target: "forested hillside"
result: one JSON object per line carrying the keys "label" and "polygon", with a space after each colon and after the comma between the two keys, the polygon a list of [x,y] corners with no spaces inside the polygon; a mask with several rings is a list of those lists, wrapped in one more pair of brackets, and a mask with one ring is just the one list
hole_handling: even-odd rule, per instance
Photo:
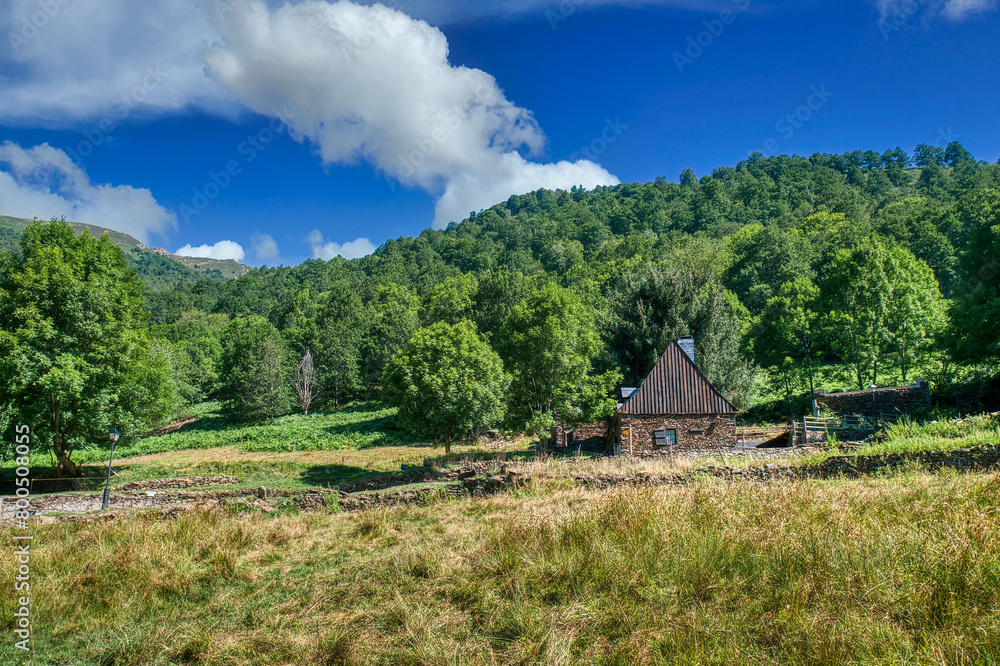
{"label": "forested hillside", "polygon": [[995,223],[1000,166],[975,160],[956,142],[943,149],[919,145],[912,158],[900,149],[802,157],[755,157],[700,178],[687,169],[679,179],[566,192],[538,191],[509,199],[444,230],[388,241],[371,256],[359,260],[308,261],[298,267],[265,269],[226,284],[202,282],[148,298],[160,334],[181,338],[174,321],[191,322],[192,310],[236,317],[259,314],[276,327],[296,358],[309,346],[329,374],[327,389],[340,398],[375,388],[388,359],[420,326],[469,319],[494,343],[507,315],[529,293],[550,282],[570,291],[591,309],[603,342],[593,368],[621,370],[629,383],[640,380],[671,336],[694,334],[705,372],[745,408],[773,392],[804,395],[818,367],[844,389],[928,377],[945,388],[997,359],[997,333],[984,309],[995,295],[995,277],[978,269],[983,261],[996,267],[989,227]]}
{"label": "forested hillside", "polygon": [[[253,270],[239,279],[183,281],[173,289],[144,291],[149,318],[128,350],[137,373],[120,375],[120,395],[100,398],[120,411],[126,394],[146,411],[129,426],[136,433],[207,397],[220,397],[232,418],[258,421],[307,407],[380,396],[400,405],[401,425],[443,441],[497,425],[522,433],[545,429],[554,417],[583,422],[612,413],[616,385],[639,383],[671,340],[693,334],[700,369],[749,418],[785,418],[806,412],[811,389],[848,389],[928,379],[937,401],[967,410],[996,405],[1000,343],[1000,165],[980,162],[954,142],[944,150],[920,145],[911,158],[903,150],[763,159],[760,155],[700,178],[687,169],[678,180],[569,191],[541,191],[515,196],[444,230],[388,241],[372,255],[358,260],[309,260],[299,266]],[[48,346],[24,310],[11,309],[6,346],[8,395],[30,395],[17,359],[53,359],[68,352]],[[16,295],[35,265],[46,265],[46,244],[67,245],[69,231],[54,228],[34,234],[30,257],[8,256],[0,289]],[[77,357],[43,362],[39,372],[66,364],[74,369],[52,385],[40,374],[32,391],[63,390],[72,398]],[[101,386],[100,360],[83,374]],[[84,242],[74,249],[86,264],[94,251]],[[111,298],[95,282],[94,303]],[[18,398],[0,414],[18,413]]]}

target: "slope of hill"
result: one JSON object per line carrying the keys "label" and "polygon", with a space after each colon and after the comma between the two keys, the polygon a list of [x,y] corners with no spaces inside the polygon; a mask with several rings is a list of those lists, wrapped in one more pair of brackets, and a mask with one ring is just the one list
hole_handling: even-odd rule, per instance
{"label": "slope of hill", "polygon": [[[182,284],[197,282],[206,278],[218,281],[225,281],[245,275],[251,271],[251,267],[233,261],[179,256],[159,248],[149,248],[130,235],[94,225],[69,222],[79,234],[86,230],[95,237],[107,234],[112,241],[122,249],[130,266],[136,269],[148,289],[155,291],[170,290]],[[0,250],[17,252],[23,230],[33,221],[0,215]]]}

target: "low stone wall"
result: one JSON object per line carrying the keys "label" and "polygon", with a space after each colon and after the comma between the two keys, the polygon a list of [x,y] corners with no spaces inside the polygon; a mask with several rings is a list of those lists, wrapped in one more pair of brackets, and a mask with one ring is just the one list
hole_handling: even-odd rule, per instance
{"label": "low stone wall", "polygon": [[202,487],[236,484],[238,479],[227,475],[219,475],[210,477],[193,477],[162,479],[127,483],[113,487],[114,492],[124,492]]}
{"label": "low stone wall", "polygon": [[827,394],[820,390],[814,396],[819,407],[821,415],[840,414],[852,414],[868,416],[883,414],[911,414],[931,408],[930,392],[926,381],[918,379],[915,384],[907,386],[875,388],[873,405],[873,391],[867,390]]}
{"label": "low stone wall", "polygon": [[[736,445],[736,421],[734,415],[697,415],[693,416],[622,416],[622,454],[641,456],[666,456],[670,454],[669,447],[658,447],[654,445],[654,434],[655,430],[670,429],[676,431],[677,443],[673,451],[704,450],[720,449]],[[627,430],[631,432],[631,436],[623,434]]]}
{"label": "low stone wall", "polygon": [[581,476],[575,478],[579,485],[594,489],[604,489],[616,486],[653,486],[684,485],[699,477],[712,476],[734,481],[745,480],[769,482],[783,480],[805,480],[843,477],[854,478],[875,474],[912,463],[916,463],[932,470],[947,468],[965,472],[989,472],[1000,469],[1000,445],[986,445],[967,449],[924,451],[863,456],[834,456],[817,465],[796,467],[771,464],[743,467],[726,466],[722,467],[711,466],[683,474],[662,476],[640,474],[627,476],[610,474]]}
{"label": "low stone wall", "polygon": [[994,469],[1000,466],[1000,446],[990,444],[966,449],[923,451],[864,456],[835,456],[808,470],[813,478],[826,478],[843,475],[850,477],[869,475],[888,469],[916,463],[934,470],[944,468],[949,468],[961,471],[974,471],[979,472]]}

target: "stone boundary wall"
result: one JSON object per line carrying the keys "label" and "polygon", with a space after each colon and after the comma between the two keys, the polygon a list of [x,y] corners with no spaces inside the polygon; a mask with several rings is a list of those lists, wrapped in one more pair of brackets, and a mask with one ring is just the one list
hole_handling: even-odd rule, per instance
{"label": "stone boundary wall", "polygon": [[[874,393],[874,414],[910,414],[931,408],[931,398],[927,381],[918,380],[915,384],[906,386],[875,388]],[[871,390],[863,390],[828,394],[822,391],[817,391],[814,397],[822,415],[839,414],[873,416],[873,396]]]}
{"label": "stone boundary wall", "polygon": [[673,452],[696,450],[706,450],[721,449],[736,445],[736,420],[734,415],[697,415],[689,416],[674,415],[670,416],[622,416],[622,430],[631,430],[631,451],[629,443],[629,436],[622,434],[621,453],[637,456],[669,456],[669,447],[654,447],[654,430],[671,429],[676,430],[677,442]]}
{"label": "stone boundary wall", "polygon": [[234,484],[238,482],[236,478],[228,475],[221,475],[209,477],[192,477],[161,479],[127,483],[113,487],[113,491],[122,492],[202,487]]}
{"label": "stone boundary wall", "polygon": [[797,467],[768,464],[757,467],[708,467],[683,474],[668,476],[641,474],[631,476],[609,475],[577,476],[576,481],[579,485],[590,488],[601,489],[622,485],[635,486],[655,486],[684,485],[697,478],[712,476],[735,481],[745,480],[756,481],[802,480],[823,479],[842,477],[855,478],[875,474],[912,463],[917,463],[933,470],[949,468],[965,472],[990,472],[1000,469],[1000,446],[989,444],[966,449],[924,451],[860,456],[834,456],[817,465]]}

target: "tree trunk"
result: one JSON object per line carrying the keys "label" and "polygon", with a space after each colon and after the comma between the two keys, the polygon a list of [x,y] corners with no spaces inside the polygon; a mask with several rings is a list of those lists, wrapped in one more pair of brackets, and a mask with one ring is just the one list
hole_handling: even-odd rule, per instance
{"label": "tree trunk", "polygon": [[445,453],[450,455],[450,428],[446,428],[445,435]]}
{"label": "tree trunk", "polygon": [[58,463],[57,468],[57,475],[61,477],[66,476],[73,477],[77,477],[81,475],[79,468],[70,458],[71,452],[67,451],[64,440],[58,436],[54,439],[53,446]]}

